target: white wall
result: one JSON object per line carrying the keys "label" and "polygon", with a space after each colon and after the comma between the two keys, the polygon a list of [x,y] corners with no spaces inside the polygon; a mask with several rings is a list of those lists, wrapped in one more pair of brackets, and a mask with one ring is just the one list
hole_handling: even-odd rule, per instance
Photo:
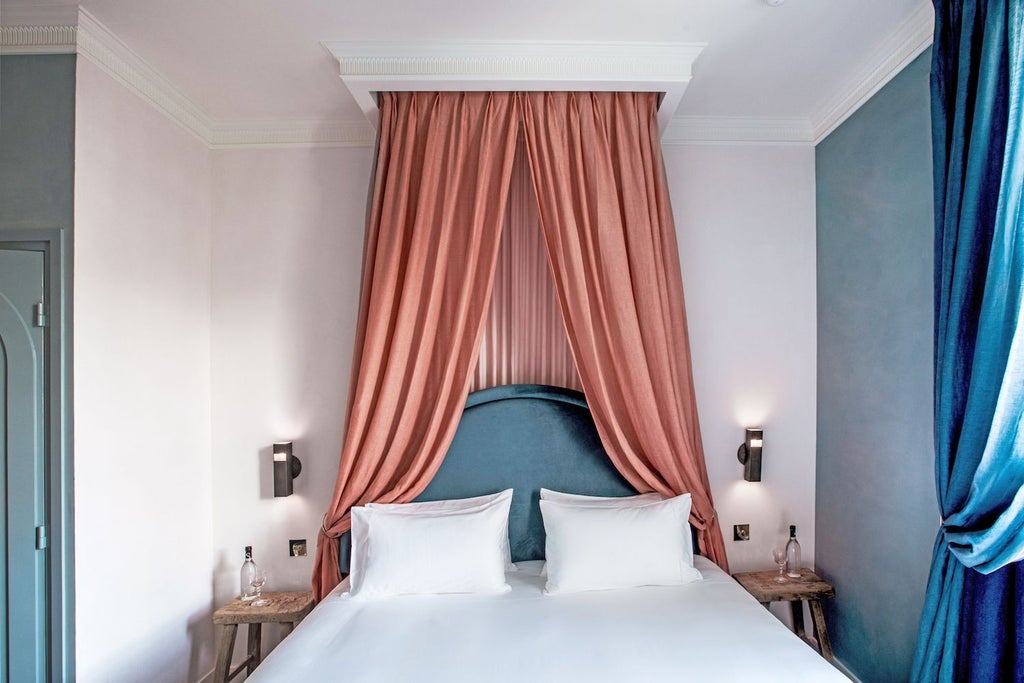
{"label": "white wall", "polygon": [[204,145],[117,83],[82,56],[77,61],[75,205],[74,320],[75,517],[77,680],[82,681],[191,681],[212,668],[211,581],[212,532],[210,444],[210,239],[210,154]]}
{"label": "white wall", "polygon": [[[665,158],[676,219],[698,403],[706,461],[732,572],[772,568],[771,547],[788,536],[788,525],[796,524],[806,566],[813,566],[816,415],[816,303],[814,149],[809,146],[666,146]],[[746,427],[765,426],[762,482],[745,482],[736,455]],[[733,542],[732,526],[749,522],[751,541]]]}
{"label": "white wall", "polygon": [[[307,589],[310,585],[317,534],[337,477],[357,310],[367,198],[373,150],[368,148],[304,148],[224,151],[214,153],[212,333],[215,598],[221,602],[237,594],[243,547],[252,544],[256,561],[270,571],[269,589]],[[291,497],[273,498],[271,444],[282,439],[292,441],[303,468]],[[308,555],[303,558],[288,557],[289,539],[307,539]],[[268,628],[265,638],[268,647],[277,641],[276,629]]]}

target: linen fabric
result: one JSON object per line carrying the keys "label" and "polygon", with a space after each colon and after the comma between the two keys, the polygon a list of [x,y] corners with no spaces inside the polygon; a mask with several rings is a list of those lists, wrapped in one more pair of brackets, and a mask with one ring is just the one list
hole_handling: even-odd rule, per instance
{"label": "linen fabric", "polygon": [[[377,509],[407,514],[432,513],[450,511],[461,511],[474,509],[484,506],[505,503],[507,507],[511,505],[513,489],[507,489],[497,493],[467,498],[403,503],[368,503],[365,507],[372,510]],[[505,528],[502,540],[506,571],[515,571],[516,568],[511,559],[508,534],[508,515],[506,509]],[[356,520],[353,516],[352,527],[352,543],[356,542]],[[355,562],[354,553],[350,561]]]}
{"label": "linen fabric", "polygon": [[658,493],[654,492],[629,496],[594,496],[561,492],[548,489],[540,488],[540,500],[546,500],[565,503],[569,503],[581,506],[593,505],[597,506],[618,505],[626,506],[633,505],[641,505],[653,502],[665,500],[665,497]]}
{"label": "linen fabric", "polygon": [[701,579],[701,574],[693,566],[693,555],[689,545],[688,520],[691,500],[688,494],[667,500],[630,505],[579,505],[548,500],[539,501],[546,534],[546,592],[551,594],[657,585],[680,585]]}
{"label": "linen fabric", "polygon": [[652,93],[520,92],[526,138],[541,221],[556,288],[579,375],[601,439],[613,463],[634,488],[670,496],[688,492],[694,497],[691,515],[703,553],[727,570],[726,553],[714,507],[704,459],[693,383],[676,234],[662,158],[656,118],[658,94]]}
{"label": "linen fabric", "polygon": [[314,595],[320,600],[340,579],[337,536],[350,528],[350,507],[367,502],[401,503],[411,501],[432,479],[454,434],[468,393],[469,379],[479,351],[484,316],[490,294],[515,145],[518,122],[513,93],[445,93],[407,92],[382,94],[374,185],[367,224],[360,303],[343,444],[335,489],[319,535],[313,578]]}
{"label": "linen fabric", "polygon": [[[660,494],[653,492],[631,496],[619,497],[592,496],[559,492],[541,488],[540,493],[540,499],[587,507],[628,507],[643,506],[653,502],[669,500]],[[683,535],[688,561],[691,566],[693,561],[693,540],[691,527],[688,522],[680,526],[679,533]],[[675,498],[685,499],[688,514],[692,503],[692,495],[684,494]]]}
{"label": "linen fabric", "polygon": [[582,390],[555,290],[541,229],[524,138],[520,135],[517,140],[504,227],[502,232],[491,298],[477,367],[473,374],[471,391],[508,384],[540,384]]}
{"label": "linen fabric", "polygon": [[695,558],[705,580],[681,586],[661,586],[549,596],[543,594],[544,579],[538,575],[542,562],[520,562],[520,571],[506,577],[513,590],[498,595],[411,595],[382,600],[356,600],[343,596],[344,585],[321,602],[268,656],[248,680],[252,683],[334,683],[341,678],[347,683],[519,683],[524,681],[609,683],[690,680],[706,683],[848,683],[847,679],[762,607],[730,577],[705,558]]}
{"label": "linen fabric", "polygon": [[425,511],[413,514],[394,509],[353,507],[353,566],[350,585],[351,596],[365,599],[407,594],[460,593],[498,593],[510,590],[505,578],[505,553],[507,549],[507,521],[511,494],[491,503],[471,508]]}
{"label": "linen fabric", "polygon": [[478,355],[506,203],[520,109],[547,252],[572,352],[601,440],[614,465],[636,490],[693,494],[691,521],[698,531],[702,551],[725,569],[728,565],[704,463],[693,386],[677,247],[656,125],[657,93],[403,93],[382,94],[377,162],[368,223],[352,379],[338,479],[319,537],[312,586],[319,600],[340,580],[337,537],[351,526],[349,508],[366,502],[407,503],[422,491],[437,470],[454,435]]}
{"label": "linen fabric", "polygon": [[935,433],[937,493],[943,522],[936,541],[911,680],[922,682],[1024,680],[1024,596],[1019,583],[1024,555],[1024,327],[1021,304],[1024,297],[1024,45],[1024,4],[1015,0],[935,0],[936,19],[932,69],[932,121],[935,188]]}

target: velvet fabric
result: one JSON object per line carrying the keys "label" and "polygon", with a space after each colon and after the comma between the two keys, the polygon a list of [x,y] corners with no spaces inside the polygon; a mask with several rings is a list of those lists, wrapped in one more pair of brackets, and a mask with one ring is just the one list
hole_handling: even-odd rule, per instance
{"label": "velvet fabric", "polygon": [[1024,325],[1020,303],[1024,294],[1024,206],[1024,145],[1021,141],[1024,86],[1024,6],[1016,0],[937,0],[932,78],[936,243],[935,396],[936,483],[943,524],[936,542],[913,671],[914,681],[1024,681],[1020,654],[1024,646],[1019,577],[1024,550]]}
{"label": "velvet fabric", "polygon": [[656,120],[657,93],[521,92],[526,137],[542,226],[568,335],[585,393],[605,449],[620,473],[640,492],[655,490],[665,495],[692,493],[691,523],[698,529],[701,551],[727,570],[725,549],[714,508],[703,453],[693,384],[678,251]]}
{"label": "velvet fabric", "polygon": [[319,536],[312,590],[319,600],[340,581],[337,537],[350,527],[350,507],[368,502],[408,502],[427,486],[441,463],[461,417],[480,345],[483,321],[490,295],[518,128],[517,109],[513,93],[447,93],[406,92],[382,94],[374,187],[367,227],[361,297],[346,426],[336,487]]}

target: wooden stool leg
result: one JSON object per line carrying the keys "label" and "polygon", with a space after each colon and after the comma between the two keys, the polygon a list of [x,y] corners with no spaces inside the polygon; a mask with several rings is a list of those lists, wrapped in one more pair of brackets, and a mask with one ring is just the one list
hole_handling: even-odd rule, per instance
{"label": "wooden stool leg", "polygon": [[215,683],[226,683],[228,679],[233,649],[238,627],[237,624],[228,624],[223,627],[220,641],[218,647],[217,660],[215,670]]}
{"label": "wooden stool leg", "polygon": [[827,660],[833,660],[833,654],[828,635],[822,608],[819,600],[811,600],[809,602],[813,625],[819,646],[819,651]]}
{"label": "wooden stool leg", "polygon": [[295,622],[281,622],[280,627],[280,633],[282,641],[286,637],[291,633],[295,626]]}
{"label": "wooden stool leg", "polygon": [[800,637],[805,639],[805,633],[803,609],[803,604],[801,600],[792,600],[790,603],[794,629],[795,633]]}
{"label": "wooden stool leg", "polygon": [[247,676],[252,674],[261,661],[261,623],[250,623],[248,626],[248,651]]}

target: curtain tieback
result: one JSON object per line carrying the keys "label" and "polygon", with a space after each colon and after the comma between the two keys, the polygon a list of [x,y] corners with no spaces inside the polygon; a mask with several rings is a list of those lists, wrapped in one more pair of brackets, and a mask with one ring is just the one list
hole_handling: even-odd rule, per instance
{"label": "curtain tieback", "polygon": [[330,539],[336,539],[340,538],[341,534],[331,534],[328,530],[326,526],[326,520],[327,514],[325,513],[322,518],[320,533],[326,537]]}

